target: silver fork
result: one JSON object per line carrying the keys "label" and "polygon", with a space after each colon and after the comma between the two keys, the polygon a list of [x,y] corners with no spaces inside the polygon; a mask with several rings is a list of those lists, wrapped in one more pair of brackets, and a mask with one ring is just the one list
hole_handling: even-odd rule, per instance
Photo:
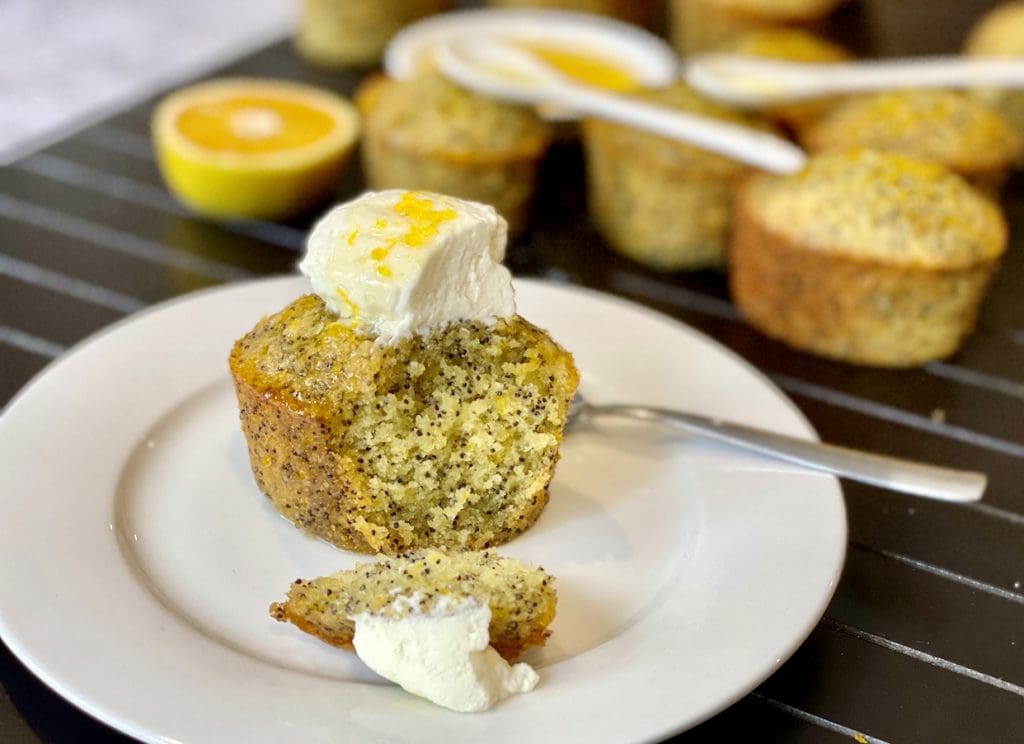
{"label": "silver fork", "polygon": [[929,498],[953,502],[972,502],[980,500],[987,484],[987,477],[984,473],[946,468],[824,443],[808,441],[702,415],[656,407],[628,404],[592,404],[577,392],[569,411],[568,426],[572,425],[585,418],[618,417],[661,424],[687,433],[701,436],[814,470],[828,473],[892,490]]}

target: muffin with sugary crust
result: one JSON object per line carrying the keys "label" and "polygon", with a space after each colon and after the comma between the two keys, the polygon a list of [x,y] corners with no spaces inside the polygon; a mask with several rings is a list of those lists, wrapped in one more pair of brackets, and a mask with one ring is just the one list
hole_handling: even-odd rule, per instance
{"label": "muffin with sugary crust", "polygon": [[274,619],[292,624],[331,645],[352,651],[356,617],[365,614],[409,612],[412,608],[404,602],[401,610],[395,607],[396,597],[416,598],[415,606],[418,611],[428,613],[440,602],[459,602],[469,598],[490,607],[490,644],[505,660],[512,660],[528,647],[543,645],[550,633],[548,628],[556,613],[556,595],[553,578],[542,570],[492,552],[443,552],[435,550],[424,550],[401,556],[356,565],[355,569],[313,579],[298,579],[291,586],[284,602],[271,604],[270,613]]}
{"label": "muffin with sugary crust", "polygon": [[469,92],[433,72],[414,79],[400,81],[378,75],[366,82],[356,94],[356,104],[364,115],[363,166],[370,189],[404,188],[429,190],[493,205],[509,224],[510,233],[517,234],[525,228],[536,187],[538,168],[550,141],[550,129],[532,109],[500,102]]}
{"label": "muffin with sugary crust", "polygon": [[263,319],[234,345],[230,360],[252,467],[259,487],[283,515],[308,532],[338,546],[360,552],[396,554],[425,546],[479,549],[507,542],[533,524],[544,508],[578,374],[571,357],[543,331],[517,316],[488,325],[478,322],[450,323],[427,335],[414,335],[387,346],[343,323],[314,295],[303,296],[278,313]]}
{"label": "muffin with sugary crust", "polygon": [[[841,46],[806,29],[790,27],[767,27],[750,31],[732,39],[717,50],[722,53],[745,55],[789,62],[820,64],[840,63],[852,59],[853,55]],[[791,131],[798,131],[818,118],[840,101],[842,97],[831,96],[767,107],[761,112],[764,116]]]}
{"label": "muffin with sugary crust", "polygon": [[[984,15],[972,29],[966,42],[964,51],[969,57],[990,58],[1024,58],[1024,1],[1002,3]],[[1024,91],[988,88],[974,91],[978,97],[999,112],[1020,136],[1024,139]],[[1024,167],[1024,153],[1020,153],[1017,160],[1017,167]]]}
{"label": "muffin with sugary crust", "polygon": [[[582,126],[587,172],[588,203],[590,218],[614,250],[657,271],[722,267],[731,211],[731,201],[737,182],[750,171],[747,166],[720,155],[624,125],[588,118]],[[710,101],[681,83],[671,88],[637,94],[638,98],[693,114],[737,124],[766,126],[754,118]]]}
{"label": "muffin with sugary crust", "polygon": [[793,347],[827,357],[872,366],[907,367],[952,355],[973,329],[982,297],[1007,241],[1007,227],[997,205],[942,166],[895,153],[859,150],[814,156],[805,170],[794,176],[757,175],[749,180],[739,194],[729,260],[731,290],[735,303],[753,326]]}
{"label": "muffin with sugary crust", "polygon": [[624,21],[643,26],[652,26],[657,19],[659,6],[657,0],[488,0],[487,4],[496,7],[523,8],[531,8],[547,10],[563,10],[609,16]]}
{"label": "muffin with sugary crust", "polygon": [[824,20],[843,0],[669,0],[670,38],[676,49],[683,55],[707,51],[715,51],[747,33],[758,29],[782,26],[811,27]]}
{"label": "muffin with sugary crust", "polygon": [[1021,153],[1021,140],[1002,117],[983,103],[964,93],[945,90],[910,90],[851,97],[837,105],[817,120],[805,126],[800,133],[801,144],[812,153],[860,148],[901,152],[912,156],[937,162],[956,172],[978,188],[994,194],[1005,180],[1013,163]]}
{"label": "muffin with sugary crust", "polygon": [[383,52],[391,38],[406,25],[429,15],[450,10],[454,4],[452,0],[303,0],[295,40],[297,50],[304,59],[316,65],[331,68],[368,68],[380,62]]}
{"label": "muffin with sugary crust", "polygon": [[717,50],[726,53],[743,54],[759,57],[797,62],[818,63],[841,62],[851,59],[853,55],[840,45],[822,36],[801,28],[780,26],[755,29],[733,39],[725,46]]}

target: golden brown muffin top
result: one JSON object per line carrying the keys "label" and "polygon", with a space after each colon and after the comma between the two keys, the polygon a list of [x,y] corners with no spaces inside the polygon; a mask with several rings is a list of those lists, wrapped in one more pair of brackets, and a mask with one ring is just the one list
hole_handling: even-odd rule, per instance
{"label": "golden brown muffin top", "polygon": [[797,243],[808,250],[860,260],[882,262],[895,266],[929,269],[958,269],[996,259],[1006,249],[1007,227],[998,206],[941,165],[899,154],[865,150],[853,150],[813,156],[804,171],[790,176],[759,174],[747,183],[740,197],[740,209],[776,235]]}
{"label": "golden brown muffin top", "polygon": [[339,409],[341,400],[351,396],[368,395],[372,390],[368,382],[383,364],[386,348],[374,344],[374,339],[349,328],[327,309],[320,296],[309,294],[299,298],[273,316],[263,318],[252,331],[237,340],[231,352],[231,370],[267,395],[287,401],[296,408],[330,414]]}
{"label": "golden brown muffin top", "polygon": [[964,49],[969,55],[1003,57],[1024,56],[1024,2],[1006,2],[996,7],[981,17],[970,33]]}
{"label": "golden brown muffin top", "polygon": [[897,151],[917,157],[936,161],[960,172],[971,173],[1005,168],[1020,154],[1021,144],[1019,138],[1002,117],[978,100],[963,93],[943,90],[911,90],[854,97],[838,104],[816,121],[801,131],[801,141],[812,152],[841,150],[858,147]]}
{"label": "golden brown muffin top", "polygon": [[[842,47],[824,38],[802,29],[778,26],[760,28],[744,33],[723,45],[716,51],[795,62],[826,64],[843,62],[853,57]],[[780,121],[792,129],[798,131],[818,117],[842,98],[830,96],[774,105],[766,108],[763,113],[769,118]]]}
{"label": "golden brown muffin top", "polygon": [[[703,0],[703,6],[735,15],[752,17],[769,21],[786,22],[798,22],[822,18],[836,8],[843,0]],[[679,0],[685,2],[693,0]]]}
{"label": "golden brown muffin top", "polygon": [[357,103],[364,115],[366,131],[384,138],[391,146],[404,151],[440,155],[454,159],[464,159],[479,163],[521,157],[537,157],[546,149],[549,138],[548,127],[531,108],[508,104],[478,95],[450,82],[439,74],[427,73],[414,79],[401,81],[382,77],[374,78],[357,93]]}
{"label": "golden brown muffin top", "polygon": [[397,597],[417,598],[410,604],[421,612],[428,612],[445,601],[461,602],[468,598],[487,604],[491,610],[490,643],[504,658],[512,660],[527,647],[544,644],[549,633],[547,627],[555,617],[557,601],[554,578],[542,569],[493,552],[445,551],[425,549],[390,558],[379,556],[377,563],[357,563],[354,569],[312,579],[298,579],[291,585],[285,602],[271,604],[270,615],[280,621],[288,621],[335,646],[351,649],[355,627],[354,619],[365,612],[394,617],[409,613],[412,608],[395,607]]}
{"label": "golden brown muffin top", "polygon": [[[389,345],[376,344],[374,338],[351,328],[328,309],[319,295],[308,294],[300,297],[274,315],[265,317],[248,333],[237,340],[232,350],[230,360],[232,371],[262,394],[285,401],[294,408],[329,417],[335,415],[352,401],[375,394],[378,381],[374,378],[390,365],[407,366],[410,360],[426,355],[423,347],[438,343],[452,329],[462,328],[467,335],[477,335],[499,342],[502,335],[514,335],[524,343],[539,346],[543,363],[552,365],[558,356],[572,358],[543,331],[517,316],[497,319],[492,326],[476,321],[465,321],[440,327],[426,335],[414,335]],[[570,361],[570,376],[578,381],[578,375]]]}
{"label": "golden brown muffin top", "polygon": [[[620,149],[625,157],[641,157],[658,162],[668,168],[696,167],[725,175],[738,173],[746,170],[747,166],[720,155],[711,153],[696,147],[624,125],[592,119],[584,121],[584,134],[589,141],[597,137],[607,144]],[[678,83],[668,88],[642,91],[631,96],[642,101],[646,101],[700,116],[763,130],[772,130],[771,126],[763,120],[723,105],[704,97],[684,83]]]}
{"label": "golden brown muffin top", "polygon": [[748,55],[772,59],[811,63],[831,63],[849,60],[852,56],[847,50],[831,41],[803,29],[783,27],[769,27],[751,31],[741,35],[717,50],[721,52]]}
{"label": "golden brown muffin top", "polygon": [[[353,619],[362,613],[378,613],[392,617],[406,616],[416,611],[428,613],[447,599],[474,598],[485,603],[494,603],[518,614],[518,620],[529,621],[531,610],[540,606],[542,597],[553,601],[555,594],[553,578],[542,569],[492,551],[443,551],[435,549],[421,549],[393,557],[378,556],[377,561],[357,563],[354,568],[317,579],[296,582],[294,586],[331,587],[335,589],[328,601],[337,605],[344,618]],[[415,604],[395,603],[396,596],[409,597],[416,592],[422,593],[421,601]]]}

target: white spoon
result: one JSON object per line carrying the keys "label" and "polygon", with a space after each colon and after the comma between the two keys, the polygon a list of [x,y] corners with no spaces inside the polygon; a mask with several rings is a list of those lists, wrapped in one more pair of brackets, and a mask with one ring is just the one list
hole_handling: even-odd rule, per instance
{"label": "white spoon", "polygon": [[741,126],[638,101],[575,82],[522,49],[493,37],[453,42],[440,46],[435,59],[438,69],[455,82],[478,93],[522,104],[558,104],[587,115],[631,126],[684,142],[768,171],[785,174],[800,171],[806,163],[806,154],[794,144],[777,136]]}
{"label": "white spoon", "polygon": [[971,59],[953,56],[821,64],[790,62],[738,55],[714,54],[694,57],[684,64],[683,76],[691,86],[709,97],[734,105],[756,107],[836,94],[914,88],[1024,87],[1024,59]]}

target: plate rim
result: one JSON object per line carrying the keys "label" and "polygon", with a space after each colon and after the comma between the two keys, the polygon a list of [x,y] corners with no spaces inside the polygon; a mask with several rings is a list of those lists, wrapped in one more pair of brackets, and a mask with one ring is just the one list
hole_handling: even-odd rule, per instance
{"label": "plate rim", "polygon": [[[632,309],[650,319],[667,325],[714,349],[769,391],[782,403],[802,430],[800,435],[816,441],[817,435],[810,423],[793,401],[761,371],[735,352],[708,335],[667,314],[629,299],[586,286],[516,277],[516,284],[535,285],[572,293]],[[66,353],[46,365],[0,410],[0,430],[37,385],[55,369],[107,337],[116,336],[124,327],[145,322],[152,316],[177,306],[190,303],[207,296],[281,283],[294,282],[300,279],[299,275],[289,274],[230,284],[212,286],[174,297],[121,319],[99,330],[70,347]],[[12,642],[10,628],[0,612],[0,635],[13,654],[45,684],[70,703],[92,717],[128,735],[144,739],[161,734],[150,729],[133,726],[134,718],[94,707],[44,666],[39,664],[29,649],[24,648],[17,638]],[[835,478],[835,494],[839,507],[839,533],[830,584],[812,615],[799,629],[785,651],[783,659],[788,659],[806,639],[817,625],[836,589],[845,560],[847,546],[848,524],[842,492]],[[696,719],[683,721],[676,727],[663,730],[657,736],[670,736],[704,721],[738,701],[771,675],[776,668],[770,668],[750,678],[749,683],[736,689],[734,694],[709,708]]]}

